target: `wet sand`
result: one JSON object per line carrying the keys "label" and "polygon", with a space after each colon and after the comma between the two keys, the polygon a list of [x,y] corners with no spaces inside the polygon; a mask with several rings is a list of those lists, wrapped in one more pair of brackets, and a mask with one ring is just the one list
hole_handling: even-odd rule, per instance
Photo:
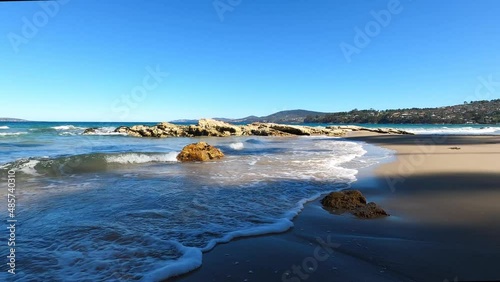
{"label": "wet sand", "polygon": [[333,215],[323,209],[318,200],[308,203],[303,210],[294,220],[294,228],[282,234],[243,238],[217,246],[211,251],[204,254],[202,267],[190,273],[170,280],[175,281],[408,281],[445,281],[500,280],[500,242],[500,136],[411,136],[368,134],[350,134],[348,139],[367,142],[397,151],[394,161],[360,171],[352,188],[361,190],[369,201],[374,201],[390,213],[391,217],[369,220],[357,219],[350,215]]}

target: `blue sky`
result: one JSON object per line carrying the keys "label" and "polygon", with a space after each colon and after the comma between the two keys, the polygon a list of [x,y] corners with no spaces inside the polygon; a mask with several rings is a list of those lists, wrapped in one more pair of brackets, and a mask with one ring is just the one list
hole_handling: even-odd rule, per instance
{"label": "blue sky", "polygon": [[[0,116],[24,118],[34,120],[73,121],[156,121],[186,118],[215,117],[242,117],[250,115],[266,115],[280,110],[303,109],[327,112],[369,108],[431,107],[461,103],[465,100],[490,99],[498,98],[498,83],[478,94],[482,78],[500,82],[500,1],[492,0],[471,1],[387,0],[321,0],[315,1],[293,0],[274,1],[262,0],[208,0],[128,1],[67,0],[41,7],[37,2],[15,3],[0,3]],[[346,58],[341,45],[356,48],[356,52]],[[356,30],[361,30],[368,43],[354,40],[359,35]]]}

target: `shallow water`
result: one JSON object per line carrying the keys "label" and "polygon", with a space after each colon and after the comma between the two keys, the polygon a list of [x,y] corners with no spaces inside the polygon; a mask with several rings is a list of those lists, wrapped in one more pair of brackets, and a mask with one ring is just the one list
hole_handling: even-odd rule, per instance
{"label": "shallow water", "polygon": [[[1,139],[2,197],[6,194],[6,170],[15,168],[17,184],[17,267],[16,281],[113,281],[136,280],[154,281],[191,270],[201,264],[202,252],[212,249],[218,242],[226,242],[236,237],[285,231],[294,224],[290,221],[301,209],[304,203],[329,191],[346,188],[355,178],[358,169],[374,164],[391,155],[390,151],[369,145],[336,138],[313,137],[273,138],[269,137],[185,138],[147,139],[110,135],[81,136],[84,127],[77,124],[54,125],[58,129],[39,127],[38,132]],[[221,161],[202,163],[179,163],[174,158],[184,145],[202,140],[220,148],[227,156]],[[6,208],[2,202],[1,216],[7,218]],[[1,273],[0,279],[7,279],[7,273]]]}

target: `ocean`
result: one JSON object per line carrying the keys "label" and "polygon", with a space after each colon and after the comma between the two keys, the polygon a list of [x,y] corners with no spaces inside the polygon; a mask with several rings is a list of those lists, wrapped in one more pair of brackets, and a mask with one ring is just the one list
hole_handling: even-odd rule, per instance
{"label": "ocean", "polygon": [[[0,183],[2,200],[0,214],[5,220],[10,219],[7,204],[8,184],[8,170],[15,170],[16,273],[15,277],[4,271],[0,273],[0,280],[29,281],[157,281],[192,270],[202,264],[202,254],[222,242],[227,242],[238,237],[287,231],[293,225],[292,220],[300,211],[305,203],[333,190],[348,188],[360,169],[376,164],[392,156],[392,151],[367,144],[333,137],[289,137],[166,138],[158,139],[128,137],[113,132],[114,127],[136,123],[26,122],[2,122],[0,126]],[[500,126],[458,125],[371,125],[371,127],[392,127],[404,129],[420,134],[500,134]],[[175,157],[186,144],[204,141],[221,149],[227,156],[221,161],[201,163],[178,163]],[[89,127],[99,127],[98,135],[82,135],[83,130]]]}

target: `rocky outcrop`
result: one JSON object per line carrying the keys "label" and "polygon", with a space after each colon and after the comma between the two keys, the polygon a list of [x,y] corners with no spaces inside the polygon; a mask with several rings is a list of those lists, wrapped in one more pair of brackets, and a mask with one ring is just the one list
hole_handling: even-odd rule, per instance
{"label": "rocky outcrop", "polygon": [[[303,136],[321,135],[328,136],[344,136],[347,132],[354,131],[366,131],[387,134],[413,134],[402,130],[377,128],[377,129],[354,126],[338,126],[316,127],[297,125],[288,125],[272,123],[254,123],[246,125],[234,125],[224,122],[211,119],[200,119],[197,125],[177,125],[165,122],[160,123],[154,126],[137,125],[130,127],[122,126],[115,129],[115,132],[136,137],[153,137],[157,138],[170,137],[189,137],[208,136],[215,137],[238,136]],[[84,134],[92,134],[96,130],[90,128],[85,130]]]}
{"label": "rocky outcrop", "polygon": [[366,199],[359,190],[348,190],[346,191],[333,192],[324,197],[321,201],[322,205],[327,209],[335,213],[340,214],[348,212],[360,218],[367,218],[367,219],[380,217],[389,215],[383,209],[379,207],[373,202],[367,203]]}
{"label": "rocky outcrop", "polygon": [[410,135],[414,135],[414,133],[398,129],[390,128],[369,128],[358,126],[350,125],[346,125],[348,126],[327,126],[326,129],[333,130],[342,130],[350,132],[351,131],[363,131],[376,133],[385,134],[391,134]]}
{"label": "rocky outcrop", "polygon": [[87,135],[95,134],[97,132],[97,128],[93,127],[94,128],[88,128],[84,130],[83,134],[89,134]]}
{"label": "rocky outcrop", "polygon": [[206,161],[220,159],[225,156],[219,149],[204,142],[199,142],[197,143],[189,144],[183,148],[181,152],[177,156],[177,160],[184,162],[189,161]]}

